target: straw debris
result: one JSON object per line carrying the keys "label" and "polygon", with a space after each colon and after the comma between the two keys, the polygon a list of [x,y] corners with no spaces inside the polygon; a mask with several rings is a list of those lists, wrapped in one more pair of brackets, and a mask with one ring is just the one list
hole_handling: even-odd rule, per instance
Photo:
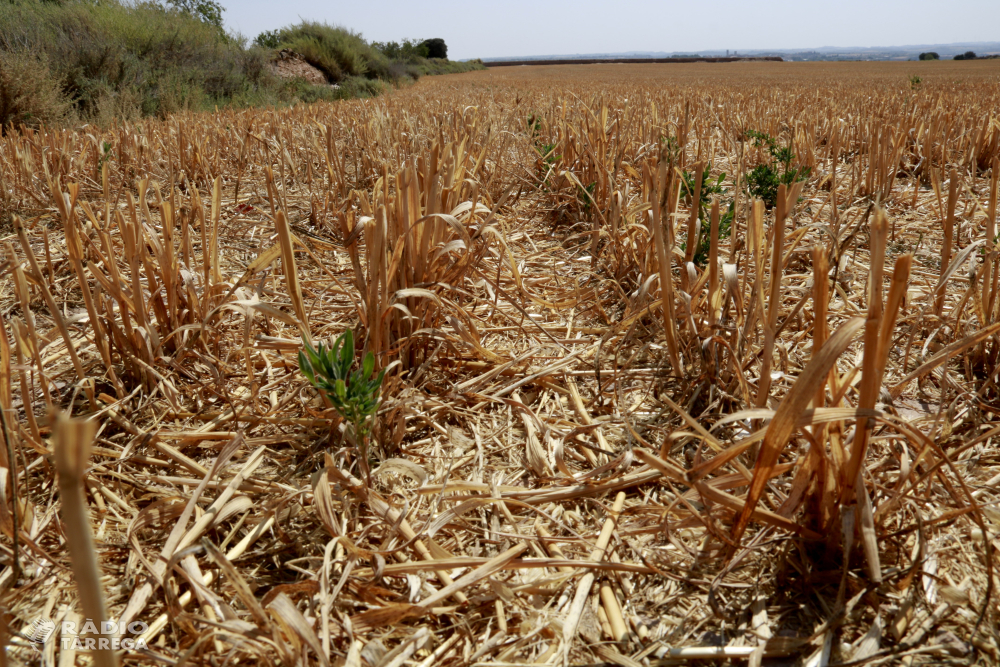
{"label": "straw debris", "polygon": [[[73,130],[12,129],[0,138],[0,212],[3,216],[0,493],[0,635],[14,664],[268,664],[366,667],[551,664],[665,665],[707,660],[754,664],[995,664],[1000,658],[996,555],[1000,525],[1000,253],[996,237],[1000,133],[995,65],[964,66],[960,82],[939,62],[914,91],[896,65],[741,63],[709,72],[697,65],[513,68],[430,79],[377,100],[192,115]],[[297,366],[303,341],[328,343],[350,330],[369,373],[385,372],[367,446]],[[788,148],[800,180],[780,184],[772,210],[747,194],[746,173],[771,159],[759,132]],[[89,654],[83,622],[106,613],[132,648]],[[703,210],[700,187],[717,187]]]}

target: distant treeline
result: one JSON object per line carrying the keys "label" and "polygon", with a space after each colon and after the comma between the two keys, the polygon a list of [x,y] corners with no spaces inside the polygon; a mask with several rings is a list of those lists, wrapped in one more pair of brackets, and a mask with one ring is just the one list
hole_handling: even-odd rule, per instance
{"label": "distant treeline", "polygon": [[569,65],[626,63],[633,64],[678,63],[709,62],[716,63],[754,61],[762,61],[783,62],[783,58],[774,56],[766,57],[687,57],[665,58],[622,58],[600,59],[564,59],[542,60],[492,61],[482,63],[488,68],[527,65]]}

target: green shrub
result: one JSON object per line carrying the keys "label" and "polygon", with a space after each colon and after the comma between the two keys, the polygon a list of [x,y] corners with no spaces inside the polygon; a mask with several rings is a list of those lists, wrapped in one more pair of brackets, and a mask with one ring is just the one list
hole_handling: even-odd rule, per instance
{"label": "green shrub", "polygon": [[[370,78],[380,78],[387,79],[390,61],[381,51],[364,41],[361,35],[344,28],[317,22],[304,21],[298,24],[281,29],[277,35],[278,48],[287,48],[300,54],[311,64],[324,72],[331,81],[336,82],[346,77],[366,76]],[[271,42],[270,36],[265,39]]]}
{"label": "green shrub", "polygon": [[421,45],[427,48],[427,57],[439,59],[447,59],[447,46],[445,42],[442,38],[432,38],[423,41]]}
{"label": "green shrub", "polygon": [[225,10],[220,3],[213,0],[166,0],[168,4],[179,10],[187,13],[201,21],[214,26],[221,30],[223,27],[223,22],[222,15]]}
{"label": "green shrub", "polygon": [[319,101],[331,101],[343,98],[339,90],[329,85],[318,85],[312,84],[302,79],[291,79],[282,82],[280,97],[282,101],[291,102],[313,103]]}
{"label": "green shrub", "polygon": [[429,58],[416,65],[421,75],[434,75],[459,73],[477,70],[486,70],[486,66],[479,59],[461,62]]}
{"label": "green shrub", "polygon": [[778,187],[782,184],[788,185],[807,179],[810,169],[806,167],[792,168],[791,164],[795,157],[790,147],[781,147],[774,138],[765,133],[749,130],[745,136],[753,141],[755,146],[767,146],[769,161],[755,166],[746,176],[745,181],[748,194],[763,201],[767,209],[771,209],[777,202]]}
{"label": "green shrub", "polygon": [[937,52],[924,52],[919,55],[919,59],[923,61],[924,60],[939,60],[940,56]]}
{"label": "green shrub", "polygon": [[[296,25],[258,35],[254,43],[274,49],[287,48],[303,56],[305,60],[325,73],[331,82],[342,82],[352,77],[363,77],[397,84],[410,79],[417,80],[420,76],[463,72],[485,68],[481,61],[453,62],[434,54],[446,54],[447,49],[442,40],[403,40],[399,42],[365,42],[361,35],[340,27],[322,23],[305,21]],[[361,87],[364,93],[374,93],[375,87]],[[356,82],[350,86],[358,87]]]}
{"label": "green shrub", "polygon": [[[709,163],[702,175],[702,184],[698,199],[700,227],[698,241],[693,260],[696,265],[703,266],[707,264],[710,255],[711,235],[710,207],[714,196],[721,196],[727,191],[721,186],[726,177],[725,173],[720,173],[714,182],[710,179],[711,163]],[[696,173],[685,170],[682,174],[682,192],[689,207],[695,195]],[[728,209],[720,215],[719,232],[719,240],[729,237],[735,210],[734,202],[730,202]],[[682,243],[681,247],[686,249],[686,244]]]}
{"label": "green shrub", "polygon": [[39,0],[21,0],[16,3],[0,3],[0,51],[29,51],[45,59],[51,78],[58,82],[63,95],[81,118],[93,122],[111,113],[138,113],[161,116],[180,109],[208,109],[228,103],[262,85],[274,85],[274,81],[264,76],[264,54],[225,35],[217,26],[196,13],[147,2],[128,4],[115,0],[96,2],[43,2]]}
{"label": "green shrub", "polygon": [[[390,57],[352,31],[322,23],[304,21],[296,25],[261,33],[251,45],[241,38],[226,34],[221,27],[222,5],[210,0],[0,0],[0,53],[3,57],[3,123],[60,123],[75,119],[105,125],[117,118],[132,119],[143,115],[163,117],[179,111],[196,111],[228,106],[271,105],[379,94],[388,89],[387,83],[400,84],[426,74],[449,73],[482,67],[477,63],[453,63],[425,58],[428,48],[408,39],[398,46],[398,58]],[[267,63],[281,46],[297,52],[341,86],[337,89],[283,81],[272,73]]]}
{"label": "green shrub", "polygon": [[284,40],[280,42],[281,47],[289,49],[300,55],[310,64],[322,71],[329,81],[337,82],[345,76],[339,62],[319,40],[309,36],[302,35],[289,40]]}
{"label": "green shrub", "polygon": [[260,47],[270,49],[277,49],[280,44],[280,30],[276,29],[262,32],[254,39],[254,44]]}
{"label": "green shrub", "polygon": [[41,124],[56,124],[66,119],[71,110],[70,105],[62,95],[59,84],[50,74],[47,66],[43,59],[27,53],[5,52],[0,51],[0,132],[9,125],[20,126],[20,125],[37,126]]}
{"label": "green shrub", "polygon": [[393,61],[402,61],[416,63],[423,59],[428,58],[430,54],[429,49],[426,44],[415,40],[404,39],[400,42],[391,41],[389,42],[372,42],[372,46],[378,50],[389,59]]}
{"label": "green shrub", "polygon": [[386,91],[387,87],[385,83],[381,81],[369,79],[362,77],[348,77],[340,82],[339,87],[335,93],[336,99],[347,99],[376,97]]}
{"label": "green shrub", "polygon": [[388,70],[389,79],[394,83],[399,83],[408,79],[415,80],[419,79],[423,72],[418,64],[401,60],[397,60],[390,63]]}

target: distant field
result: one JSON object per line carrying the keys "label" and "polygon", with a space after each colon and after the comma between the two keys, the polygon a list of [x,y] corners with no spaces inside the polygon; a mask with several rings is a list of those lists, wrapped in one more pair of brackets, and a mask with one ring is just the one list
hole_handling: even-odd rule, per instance
{"label": "distant field", "polygon": [[[0,140],[0,327],[0,605],[11,664],[78,664],[74,636],[60,625],[46,645],[43,622],[103,615],[139,627],[148,651],[127,651],[125,664],[422,666],[708,664],[995,665],[1000,659],[998,584],[1000,535],[1000,194],[1000,60],[963,62],[618,64],[512,67],[431,77],[372,99],[197,113],[66,129],[5,128]],[[351,330],[357,347],[305,374],[299,352]],[[372,419],[343,406],[358,396],[381,399]],[[366,352],[385,377],[379,389],[359,377]]]}
{"label": "distant field", "polygon": [[754,86],[766,82],[778,82],[783,87],[803,84],[822,85],[824,90],[832,91],[855,82],[866,84],[907,83],[910,75],[917,75],[929,82],[960,84],[995,83],[1000,77],[1000,60],[983,60],[973,61],[843,62],[779,62],[688,63],[664,64],[607,63],[595,65],[539,65],[531,67],[501,68],[470,75],[474,77],[500,76],[504,81],[517,82],[540,80],[555,84],[590,85],[661,82],[666,83],[685,83],[695,79],[707,85],[728,85],[737,81],[742,86]]}
{"label": "distant field", "polygon": [[762,57],[750,58],[728,57],[677,57],[675,58],[617,58],[595,59],[562,59],[540,60],[490,61],[483,63],[489,68],[515,66],[572,65],[605,64],[675,64],[701,62],[724,63],[752,61],[764,62],[769,61],[782,62],[782,57]]}

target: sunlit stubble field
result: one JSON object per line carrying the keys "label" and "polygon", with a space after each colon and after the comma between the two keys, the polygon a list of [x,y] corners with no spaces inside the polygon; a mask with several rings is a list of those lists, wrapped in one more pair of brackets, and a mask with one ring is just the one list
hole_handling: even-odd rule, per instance
{"label": "sunlit stubble field", "polygon": [[[1000,61],[923,63],[766,63],[520,67],[429,78],[381,99],[185,116],[100,129],[11,130],[0,139],[0,213],[4,227],[0,383],[5,447],[0,448],[0,584],[9,661],[87,665],[86,640],[60,622],[114,619],[137,650],[96,652],[93,664],[471,665],[476,664],[664,664],[708,657],[752,664],[995,664],[1000,659],[995,551],[1000,523],[997,200],[1000,148]],[[325,396],[299,371],[298,351],[348,331],[386,374],[368,446]],[[57,621],[50,640],[38,643],[38,618]]]}

